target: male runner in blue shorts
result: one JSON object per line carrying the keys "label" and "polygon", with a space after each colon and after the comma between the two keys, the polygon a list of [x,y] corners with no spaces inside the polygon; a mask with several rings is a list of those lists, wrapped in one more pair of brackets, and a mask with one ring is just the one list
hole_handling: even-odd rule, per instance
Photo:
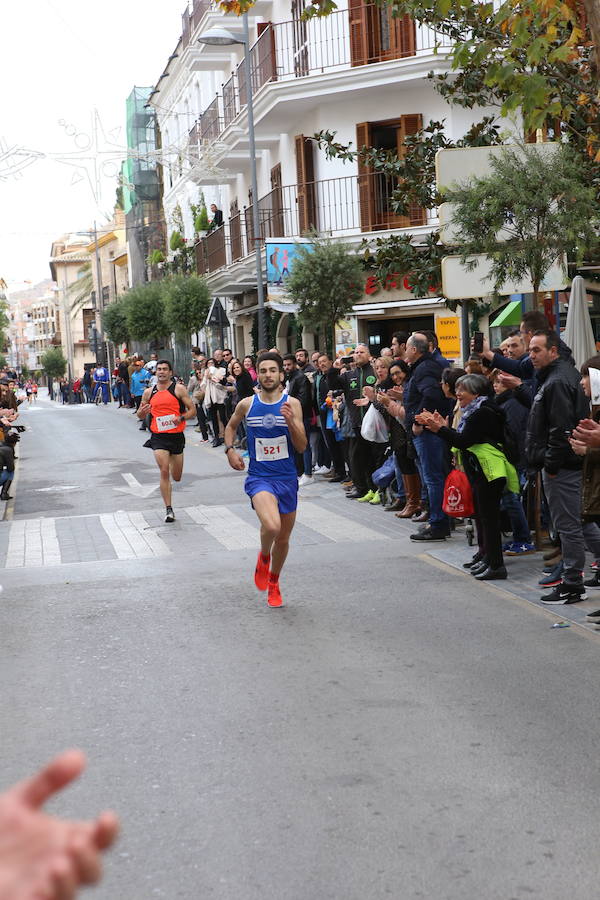
{"label": "male runner in blue shorts", "polygon": [[260,389],[258,393],[239,402],[225,429],[225,451],[231,468],[244,471],[244,461],[232,446],[241,419],[246,419],[249,466],[245,489],[261,523],[261,549],[258,556],[254,579],[258,590],[268,590],[267,603],[275,608],[282,605],[279,583],[279,576],[288,553],[290,536],[296,517],[298,482],[294,451],[302,453],[307,444],[300,402],[283,391],[282,383],[283,361],[277,353],[268,352],[258,358],[257,375]]}

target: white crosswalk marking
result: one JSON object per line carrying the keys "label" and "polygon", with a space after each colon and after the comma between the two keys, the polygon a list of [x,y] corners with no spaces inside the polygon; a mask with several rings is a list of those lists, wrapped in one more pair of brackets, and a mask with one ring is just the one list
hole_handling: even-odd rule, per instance
{"label": "white crosswalk marking", "polygon": [[125,535],[118,525],[113,514],[102,514],[100,517],[100,522],[110,541],[114,549],[118,559],[129,559],[136,558],[136,555]]}
{"label": "white crosswalk marking", "polygon": [[5,568],[53,566],[61,564],[61,557],[54,518],[40,518],[42,519],[20,520],[11,522],[7,554]]}
{"label": "white crosswalk marking", "polygon": [[169,555],[170,551],[166,544],[159,536],[149,529],[147,521],[141,513],[120,511],[113,514],[106,514],[100,515],[100,521],[103,528],[112,544],[118,559],[148,558]]}
{"label": "white crosswalk marking", "polygon": [[[157,523],[162,521],[156,510],[146,515],[138,511],[64,517],[26,519],[0,523],[0,558],[5,558],[5,569],[39,568],[114,559],[129,560],[163,558],[170,556],[183,539],[192,534],[196,546],[205,546],[212,539],[227,551],[257,549],[259,545],[259,521],[253,517],[251,522],[226,506],[197,505],[182,509],[176,525],[156,532]],[[392,536],[311,501],[300,498],[296,520],[308,530],[323,536],[334,542],[360,542],[389,540]],[[299,544],[312,540],[306,533],[298,537]],[[189,520],[201,527],[195,533]],[[81,531],[81,544],[77,538]]]}
{"label": "white crosswalk marking", "polygon": [[154,532],[149,526],[149,524],[143,514],[138,512],[129,513],[129,517],[132,524],[142,534],[145,541],[148,546],[152,551],[152,555],[157,557],[169,555],[171,552],[166,544],[159,535]]}
{"label": "white crosswalk marking", "polygon": [[258,529],[251,525],[224,506],[204,506],[185,507],[185,512],[197,523],[203,526],[205,531],[217,540],[228,550],[256,548],[258,544]]}
{"label": "white crosswalk marking", "polygon": [[336,542],[384,540],[389,540],[387,535],[374,530],[318,505],[301,499],[298,506],[296,521]]}

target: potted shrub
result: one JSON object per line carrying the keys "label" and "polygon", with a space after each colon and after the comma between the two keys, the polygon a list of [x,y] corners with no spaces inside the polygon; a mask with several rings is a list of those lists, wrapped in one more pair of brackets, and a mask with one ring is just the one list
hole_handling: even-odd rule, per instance
{"label": "potted shrub", "polygon": [[195,217],[194,226],[199,237],[204,237],[207,233],[209,229],[209,221],[206,206],[203,204],[200,208],[198,215]]}
{"label": "potted shrub", "polygon": [[176,252],[184,246],[184,240],[180,231],[176,230],[171,233],[169,245],[172,252]]}

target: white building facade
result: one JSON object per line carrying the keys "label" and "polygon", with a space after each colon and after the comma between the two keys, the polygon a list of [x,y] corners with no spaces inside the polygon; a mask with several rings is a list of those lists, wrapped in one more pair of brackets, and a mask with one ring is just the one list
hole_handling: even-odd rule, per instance
{"label": "white building facade", "polygon": [[[388,8],[353,0],[328,17],[303,21],[304,0],[258,0],[249,15],[261,245],[263,249],[263,278],[266,271],[266,245],[295,241],[311,229],[354,245],[398,232],[421,236],[438,227],[437,216],[415,207],[405,218],[392,213],[390,200],[395,183],[357,163],[328,158],[311,136],[320,131],[336,132],[336,142],[401,151],[406,137],[431,120],[444,120],[448,137],[458,139],[486,113],[449,106],[434,89],[426,74],[449,70],[445,40],[406,18],[394,20]],[[251,201],[251,178],[242,45],[208,46],[197,39],[216,24],[241,37],[242,20],[221,13],[205,0],[194,0],[192,7],[184,12],[181,38],[149,101],[156,108],[165,158],[164,205],[169,234],[181,210],[187,241],[195,240],[191,204],[197,204],[201,192],[208,208],[214,202],[223,213],[224,225],[196,243],[197,270],[208,278],[213,295],[224,301],[231,324],[235,352],[240,357],[254,349],[252,332],[257,304]],[[355,308],[350,330],[354,340],[368,341],[373,352],[389,344],[393,331],[435,327],[435,316],[452,314],[437,296],[417,298],[403,287],[405,273],[399,273],[396,287],[368,292]],[[282,353],[294,349],[293,308],[269,292],[266,305],[279,313],[273,338]],[[304,333],[302,343],[310,350],[320,338]]]}

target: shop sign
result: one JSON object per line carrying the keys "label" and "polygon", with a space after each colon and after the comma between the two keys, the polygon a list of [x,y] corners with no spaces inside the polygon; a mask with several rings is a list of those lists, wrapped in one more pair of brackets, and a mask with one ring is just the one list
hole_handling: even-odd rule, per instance
{"label": "shop sign", "polygon": [[461,347],[460,320],[459,316],[453,315],[436,315],[435,320],[435,331],[438,338],[439,348],[443,356],[449,359],[457,359],[461,357]]}
{"label": "shop sign", "polygon": [[349,355],[357,345],[357,322],[356,317],[350,317],[347,319],[338,321],[335,326],[335,348],[336,356],[342,356]]}
{"label": "shop sign", "polygon": [[365,285],[365,294],[370,295],[378,294],[381,290],[388,291],[398,289],[402,289],[410,293],[411,287],[407,276],[401,276],[397,273],[393,274],[388,274],[382,282],[377,276],[373,275],[367,277]]}
{"label": "shop sign", "polygon": [[[383,290],[384,291],[400,290],[411,294],[412,288],[408,275],[403,276],[396,273],[391,273],[387,275],[383,281],[374,275],[368,276],[365,283],[365,294],[370,296],[378,293]],[[435,286],[428,289],[432,293],[436,292]]]}

